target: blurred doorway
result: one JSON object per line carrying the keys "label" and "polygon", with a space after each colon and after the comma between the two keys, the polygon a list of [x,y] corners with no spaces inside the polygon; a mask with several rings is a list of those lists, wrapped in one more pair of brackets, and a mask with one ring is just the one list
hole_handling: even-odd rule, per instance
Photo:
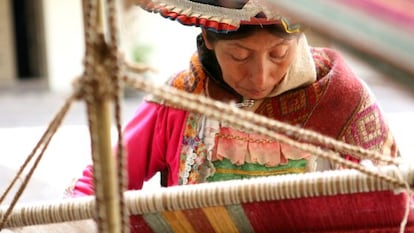
{"label": "blurred doorway", "polygon": [[13,16],[15,40],[16,71],[16,73],[18,80],[37,79],[46,79],[47,76],[46,71],[46,61],[44,37],[44,33],[42,5],[42,1],[24,0],[10,0]]}

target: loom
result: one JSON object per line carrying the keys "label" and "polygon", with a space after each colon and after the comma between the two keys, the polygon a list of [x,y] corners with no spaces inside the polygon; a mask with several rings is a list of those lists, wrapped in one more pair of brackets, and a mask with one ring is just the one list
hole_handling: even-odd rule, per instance
{"label": "loom", "polygon": [[[89,219],[95,220],[99,232],[128,232],[128,215],[138,219],[139,223],[131,227],[139,232],[328,232],[414,232],[414,217],[411,204],[411,189],[414,184],[414,169],[386,156],[341,143],[314,133],[278,122],[262,118],[251,113],[206,98],[193,96],[167,87],[158,87],[138,77],[136,68],[124,61],[119,52],[118,43],[115,0],[83,0],[86,39],[85,70],[78,82],[73,93],[52,121],[22,168],[26,167],[29,159],[35,159],[35,165],[31,169],[10,205],[2,205],[0,209],[0,229],[48,224],[58,224]],[[164,188],[154,191],[125,191],[122,150],[114,157],[110,148],[109,130],[111,122],[110,107],[115,106],[115,118],[119,141],[122,141],[120,117],[120,93],[122,83],[165,99],[166,103],[232,123],[239,127],[254,131],[281,141],[348,168],[341,170],[257,178],[246,180],[220,182]],[[19,205],[17,201],[47,146],[73,101],[83,99],[87,104],[92,146],[92,155],[95,168],[96,196],[64,199],[55,203],[43,203]],[[323,17],[328,9],[336,9],[335,13],[344,16],[350,12],[340,10],[339,4],[322,1],[311,1],[313,11],[306,10],[310,4],[306,1],[277,1],[273,2],[294,16],[308,19],[307,23],[321,29],[321,33],[339,40],[335,33],[342,35],[349,33],[350,28],[344,28],[344,34],[331,31],[339,26]],[[367,52],[375,62],[382,62],[407,77],[414,73],[411,65],[390,60],[372,47],[366,45],[353,47],[357,51]],[[340,150],[345,150],[382,162],[384,166],[369,168],[343,160],[336,153]],[[392,57],[403,57],[405,61],[412,61],[414,54],[412,45],[410,52],[393,49]],[[306,143],[295,141],[285,136],[286,131],[306,137]],[[405,38],[393,37],[398,45],[414,39],[414,34],[411,30]],[[352,46],[357,42],[345,36],[339,41]],[[321,143],[327,148],[312,145],[316,142]],[[9,188],[2,196],[1,202],[10,190]],[[109,174],[111,179],[101,180]],[[267,130],[270,125],[276,131]],[[387,33],[379,28],[379,33]],[[21,169],[15,177],[22,174]],[[103,8],[109,13],[104,14]],[[147,69],[137,69],[141,72]]]}

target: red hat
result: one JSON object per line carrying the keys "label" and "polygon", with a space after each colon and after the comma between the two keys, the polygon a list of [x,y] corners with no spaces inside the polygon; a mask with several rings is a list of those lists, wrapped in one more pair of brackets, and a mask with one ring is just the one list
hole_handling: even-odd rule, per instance
{"label": "red hat", "polygon": [[148,11],[158,13],[167,18],[178,21],[184,25],[201,27],[218,32],[223,32],[236,31],[242,24],[257,25],[282,24],[287,33],[295,33],[300,32],[301,28],[299,24],[291,24],[288,19],[280,14],[275,6],[268,0],[137,0],[138,5]]}

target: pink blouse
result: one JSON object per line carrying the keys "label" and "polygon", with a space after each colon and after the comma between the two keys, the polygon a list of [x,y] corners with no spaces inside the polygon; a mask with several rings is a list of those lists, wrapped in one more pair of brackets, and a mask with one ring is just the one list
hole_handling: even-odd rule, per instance
{"label": "pink blouse", "polygon": [[[126,126],[124,133],[124,139],[126,150],[129,153],[127,162],[128,180],[128,189],[141,189],[144,181],[146,181],[153,177],[159,171],[169,169],[168,186],[174,185],[178,185],[179,161],[179,157],[181,141],[183,137],[183,128],[188,113],[184,111],[167,107],[157,104],[144,101],[137,110],[135,115]],[[83,171],[83,175],[76,183],[72,193],[73,196],[81,196],[93,194],[93,181],[92,166],[90,165]]]}

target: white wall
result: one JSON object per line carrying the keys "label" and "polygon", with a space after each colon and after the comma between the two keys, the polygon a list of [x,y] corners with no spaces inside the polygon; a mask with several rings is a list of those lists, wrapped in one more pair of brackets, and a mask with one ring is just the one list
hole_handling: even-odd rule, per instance
{"label": "white wall", "polygon": [[72,84],[73,79],[82,73],[83,69],[82,60],[84,53],[83,19],[81,1],[79,0],[74,1],[62,0],[43,0],[43,4],[45,39],[47,66],[47,71],[48,79],[51,90],[59,92],[72,90]]}
{"label": "white wall", "polygon": [[14,42],[13,31],[13,27],[10,2],[9,0],[0,0],[0,86],[5,86],[10,84],[14,82],[16,74],[15,65],[14,49],[14,45],[13,40]]}
{"label": "white wall", "polygon": [[[143,45],[152,47],[151,53],[147,60],[149,65],[156,68],[159,72],[154,74],[148,74],[148,77],[156,83],[164,82],[170,75],[188,66],[189,59],[191,55],[196,49],[196,44],[195,37],[200,32],[200,28],[190,27],[185,27],[177,22],[166,19],[157,14],[147,12],[136,6],[135,6],[120,16],[120,29],[122,45],[121,47],[124,53],[127,57],[131,57],[132,49],[138,45]],[[84,42],[81,1],[53,0],[43,0],[46,49],[48,78],[50,87],[52,91],[72,91],[72,80],[83,72],[83,68],[82,60],[84,55]]]}
{"label": "white wall", "polygon": [[152,52],[147,64],[155,68],[160,72],[153,74],[148,74],[152,81],[159,84],[163,82],[171,75],[176,72],[188,67],[191,55],[196,51],[196,35],[200,33],[200,29],[193,26],[185,26],[175,21],[164,18],[158,14],[147,12],[138,7],[132,8],[132,10],[135,14],[135,21],[134,25],[126,25],[130,28],[128,31],[130,38],[130,46],[134,47],[134,44],[148,45],[152,47]]}

